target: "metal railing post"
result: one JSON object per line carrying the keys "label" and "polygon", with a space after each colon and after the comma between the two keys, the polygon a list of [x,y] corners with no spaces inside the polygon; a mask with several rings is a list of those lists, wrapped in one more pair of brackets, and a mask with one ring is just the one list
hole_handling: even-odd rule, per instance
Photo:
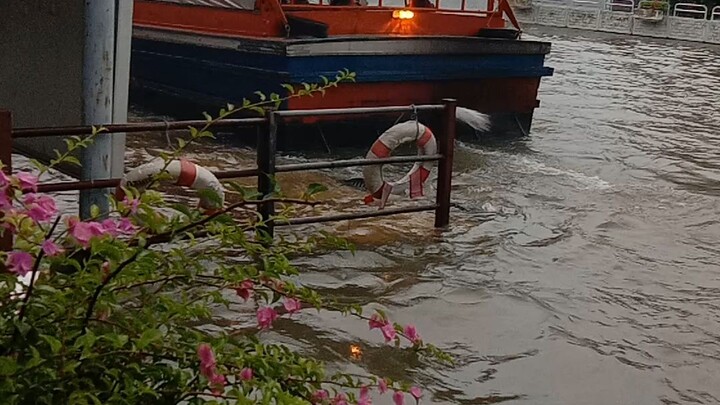
{"label": "metal railing post", "polygon": [[[268,111],[268,132],[258,131],[257,154],[257,165],[259,170],[258,181],[258,192],[262,198],[268,198],[274,190],[276,167],[277,121],[276,111]],[[275,213],[275,206],[273,202],[268,202],[259,205],[258,210],[265,225],[262,229],[272,238],[274,234],[274,225],[270,219]]]}
{"label": "metal railing post", "polygon": [[436,200],[435,223],[435,228],[446,228],[449,224],[449,220],[451,201],[451,193],[454,151],[456,128],[456,113],[457,101],[453,99],[443,99],[444,109],[442,119],[442,133],[440,139],[438,151],[443,157],[440,160],[438,166],[438,180]]}
{"label": "metal railing post", "polygon": [[[4,166],[3,171],[8,175],[12,174],[12,115],[11,111],[5,110],[0,110],[0,146],[0,160]],[[0,251],[11,251],[13,242],[11,233],[6,230],[0,239]]]}

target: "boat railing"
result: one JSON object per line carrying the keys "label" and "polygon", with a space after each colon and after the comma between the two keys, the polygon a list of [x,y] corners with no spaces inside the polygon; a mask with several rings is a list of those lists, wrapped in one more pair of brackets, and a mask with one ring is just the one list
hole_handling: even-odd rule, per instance
{"label": "boat railing", "polygon": [[605,2],[605,11],[616,11],[632,13],[634,12],[635,4],[633,0],[609,0]]}
{"label": "boat railing", "polygon": [[[673,17],[688,17],[692,18],[705,19],[708,14],[708,7],[702,4],[690,3],[678,3],[674,5],[673,13]],[[680,15],[677,14],[680,13]]]}
{"label": "boat railing", "polygon": [[534,3],[539,5],[555,7],[562,7],[584,9],[598,9],[602,7],[605,0],[536,0]]}
{"label": "boat railing", "polygon": [[719,20],[720,20],[720,6],[714,6],[712,10],[710,16],[710,20],[714,21]]}
{"label": "boat railing", "polygon": [[[405,0],[367,0],[367,7],[388,8],[409,8],[420,11],[427,10],[449,11],[460,12],[484,14],[495,11],[495,8],[499,1],[493,0],[430,0],[433,7],[426,7],[416,8],[410,7],[409,2]],[[295,5],[313,5],[330,6],[330,0],[288,0],[288,4]]]}
{"label": "boat railing", "polygon": [[[275,188],[271,180],[276,174],[304,171],[432,161],[438,161],[435,202],[431,203],[407,205],[395,208],[389,208],[316,216],[307,216],[273,221],[275,210],[274,200],[265,202],[261,200],[257,208],[271,235],[274,227],[338,221],[386,216],[434,210],[436,228],[448,227],[451,202],[451,184],[456,125],[456,100],[446,99],[441,104],[431,105],[278,111],[269,111],[264,118],[224,119],[215,123],[212,128],[228,130],[252,127],[258,128],[256,142],[256,166],[237,170],[227,170],[213,172],[218,179],[226,179],[256,177],[258,192],[264,198],[272,194]],[[437,135],[438,154],[397,156],[378,159],[356,159],[334,160],[287,164],[276,164],[278,129],[282,123],[296,122],[305,118],[358,116],[419,113],[439,116],[441,125],[433,132]],[[12,112],[0,109],[0,158],[6,172],[12,173],[12,146],[14,140],[47,137],[63,137],[92,134],[93,126],[29,128],[12,128]],[[185,130],[204,126],[208,121],[147,122],[102,125],[103,130],[97,136],[116,133],[148,135],[148,131],[164,137],[170,130]],[[38,184],[38,191],[47,193],[67,191],[116,188],[120,183],[120,177],[90,180],[44,183]],[[0,250],[8,249],[8,240],[0,241]]]}
{"label": "boat railing", "polygon": [[571,6],[576,9],[598,9],[602,7],[604,0],[572,0]]}
{"label": "boat railing", "polygon": [[572,0],[539,0],[535,2],[539,5],[556,6],[570,6]]}

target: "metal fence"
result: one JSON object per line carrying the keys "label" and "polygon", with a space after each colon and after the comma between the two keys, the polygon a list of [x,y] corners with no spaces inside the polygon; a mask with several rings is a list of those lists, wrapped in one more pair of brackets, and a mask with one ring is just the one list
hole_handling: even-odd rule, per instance
{"label": "metal fence", "polygon": [[[218,121],[212,128],[234,129],[245,127],[259,128],[256,144],[256,167],[244,169],[218,171],[213,174],[219,179],[257,177],[258,193],[265,198],[273,192],[272,177],[278,173],[363,166],[429,161],[439,161],[435,203],[352,213],[345,213],[319,216],[290,218],[286,221],[274,223],[271,219],[275,212],[275,203],[270,201],[259,204],[258,209],[271,235],[275,226],[295,225],[377,217],[425,211],[435,211],[435,228],[446,228],[449,224],[453,156],[456,130],[456,100],[446,99],[441,104],[433,105],[285,111],[270,111],[265,118],[227,119]],[[278,124],[285,120],[305,117],[375,115],[386,115],[392,113],[407,113],[424,112],[441,115],[441,127],[435,131],[438,145],[438,154],[421,156],[400,156],[377,159],[359,159],[333,160],[280,165],[276,164]],[[6,165],[5,170],[12,173],[12,144],[15,139],[55,136],[60,137],[92,133],[92,126],[33,128],[12,128],[12,112],[0,109],[0,160]],[[149,122],[102,125],[106,130],[99,135],[117,133],[136,134],[142,132],[162,132],[203,126],[207,121],[175,121],[171,122]],[[112,188],[119,185],[121,178],[44,183],[38,185],[38,192],[49,192]],[[3,248],[8,249],[8,239],[1,242]]]}
{"label": "metal fence", "polygon": [[678,3],[671,7],[668,0],[534,0],[531,7],[517,7],[514,13],[520,22],[533,24],[626,34],[631,35],[673,39],[720,44],[720,5],[709,11],[705,5],[693,3]]}

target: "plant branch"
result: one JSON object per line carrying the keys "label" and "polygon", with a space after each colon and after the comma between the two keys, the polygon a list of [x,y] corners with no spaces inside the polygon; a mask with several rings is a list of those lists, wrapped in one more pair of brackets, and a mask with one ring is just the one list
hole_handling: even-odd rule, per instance
{"label": "plant branch", "polygon": [[[34,286],[36,278],[37,273],[42,259],[44,255],[43,249],[41,248],[35,261],[32,271],[30,283],[22,305],[19,311],[18,316],[19,321],[22,321],[25,315],[27,306],[34,290]],[[50,239],[60,220],[62,216],[58,216],[54,222],[51,228],[45,236],[44,241],[46,241]]]}
{"label": "plant branch", "polygon": [[[82,330],[82,334],[86,332],[87,325],[91,317],[98,299],[104,287],[130,264],[135,261],[144,249],[137,249],[132,256],[124,261],[97,286],[88,306],[83,323]],[[145,248],[146,250],[150,245],[149,241]]]}
{"label": "plant branch", "polygon": [[[232,204],[220,210],[209,215],[198,221],[185,225],[178,229],[151,236],[147,241],[153,244],[167,242],[171,241],[175,235],[184,233],[190,230],[204,225],[216,218],[222,215],[239,208],[250,205],[258,205],[271,202],[274,203],[284,203],[299,204],[313,206],[324,204],[320,201],[309,201],[300,199],[286,198],[268,198],[268,199],[245,201],[240,201]],[[253,229],[251,226],[244,230],[249,230]]]}
{"label": "plant branch", "polygon": [[129,285],[121,286],[112,289],[111,291],[118,291],[131,289],[139,287],[146,285],[151,285],[159,283],[166,283],[178,279],[187,278],[190,276],[182,275],[172,275],[174,276],[169,276],[158,279],[149,280]]}

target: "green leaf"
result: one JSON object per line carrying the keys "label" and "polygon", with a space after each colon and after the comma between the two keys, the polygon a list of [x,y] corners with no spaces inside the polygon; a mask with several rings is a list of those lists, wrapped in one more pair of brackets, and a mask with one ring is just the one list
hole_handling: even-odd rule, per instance
{"label": "green leaf", "polygon": [[68,164],[72,164],[77,166],[81,166],[81,162],[74,156],[72,156],[68,155],[70,156],[66,156],[63,158],[63,162]]}
{"label": "green leaf", "polygon": [[260,101],[265,101],[267,98],[265,94],[259,91],[255,91],[254,94],[258,95],[258,96],[260,99]]}
{"label": "green leaf", "polygon": [[90,209],[91,217],[92,217],[96,218],[100,216],[100,208],[96,205],[93,204]]}
{"label": "green leaf", "polygon": [[150,344],[161,339],[162,339],[162,332],[157,329],[146,329],[142,334],[140,338],[136,343],[136,347],[141,350],[148,346]]}
{"label": "green leaf", "polygon": [[42,362],[42,359],[39,352],[36,347],[30,346],[30,350],[32,353],[32,358],[24,364],[25,368],[34,368],[34,367]]}
{"label": "green leaf", "polygon": [[127,335],[120,334],[116,334],[112,333],[114,334],[109,334],[104,336],[104,338],[110,342],[116,350],[117,349],[122,348],[128,341],[129,339]]}
{"label": "green leaf", "polygon": [[80,362],[78,361],[69,361],[63,368],[63,372],[66,373],[72,373],[80,364]]}
{"label": "green leaf", "polygon": [[317,183],[311,183],[307,188],[305,195],[309,197],[319,193],[322,192],[328,191],[328,189],[325,185]]}
{"label": "green leaf", "polygon": [[282,84],[281,86],[288,91],[290,95],[293,95],[295,92],[295,87],[290,84]]}
{"label": "green leaf", "polygon": [[17,364],[15,360],[11,357],[2,356],[4,357],[0,357],[0,376],[9,376],[14,374],[17,370]]}
{"label": "green leaf", "polygon": [[39,336],[48,343],[51,349],[51,353],[53,354],[57,354],[61,349],[62,348],[62,344],[59,340],[54,337],[47,335],[40,334]]}
{"label": "green leaf", "polygon": [[211,122],[213,119],[211,115],[206,112],[203,112],[203,116],[205,117],[206,121]]}
{"label": "green leaf", "polygon": [[171,208],[180,212],[186,216],[188,217],[192,217],[192,210],[185,204],[178,203],[174,204],[171,204],[170,207]]}
{"label": "green leaf", "polygon": [[209,131],[205,130],[207,131],[203,131],[197,136],[200,138],[208,138],[213,139],[215,138],[213,133],[210,131]]}
{"label": "green leaf", "polygon": [[213,190],[209,189],[201,189],[203,190],[198,190],[198,194],[202,200],[206,200],[211,202],[214,207],[221,207],[223,202],[219,194]]}
{"label": "green leaf", "polygon": [[88,350],[92,348],[96,341],[96,336],[92,330],[87,330],[85,334],[79,337],[74,344],[74,348],[78,349],[81,348]]}

